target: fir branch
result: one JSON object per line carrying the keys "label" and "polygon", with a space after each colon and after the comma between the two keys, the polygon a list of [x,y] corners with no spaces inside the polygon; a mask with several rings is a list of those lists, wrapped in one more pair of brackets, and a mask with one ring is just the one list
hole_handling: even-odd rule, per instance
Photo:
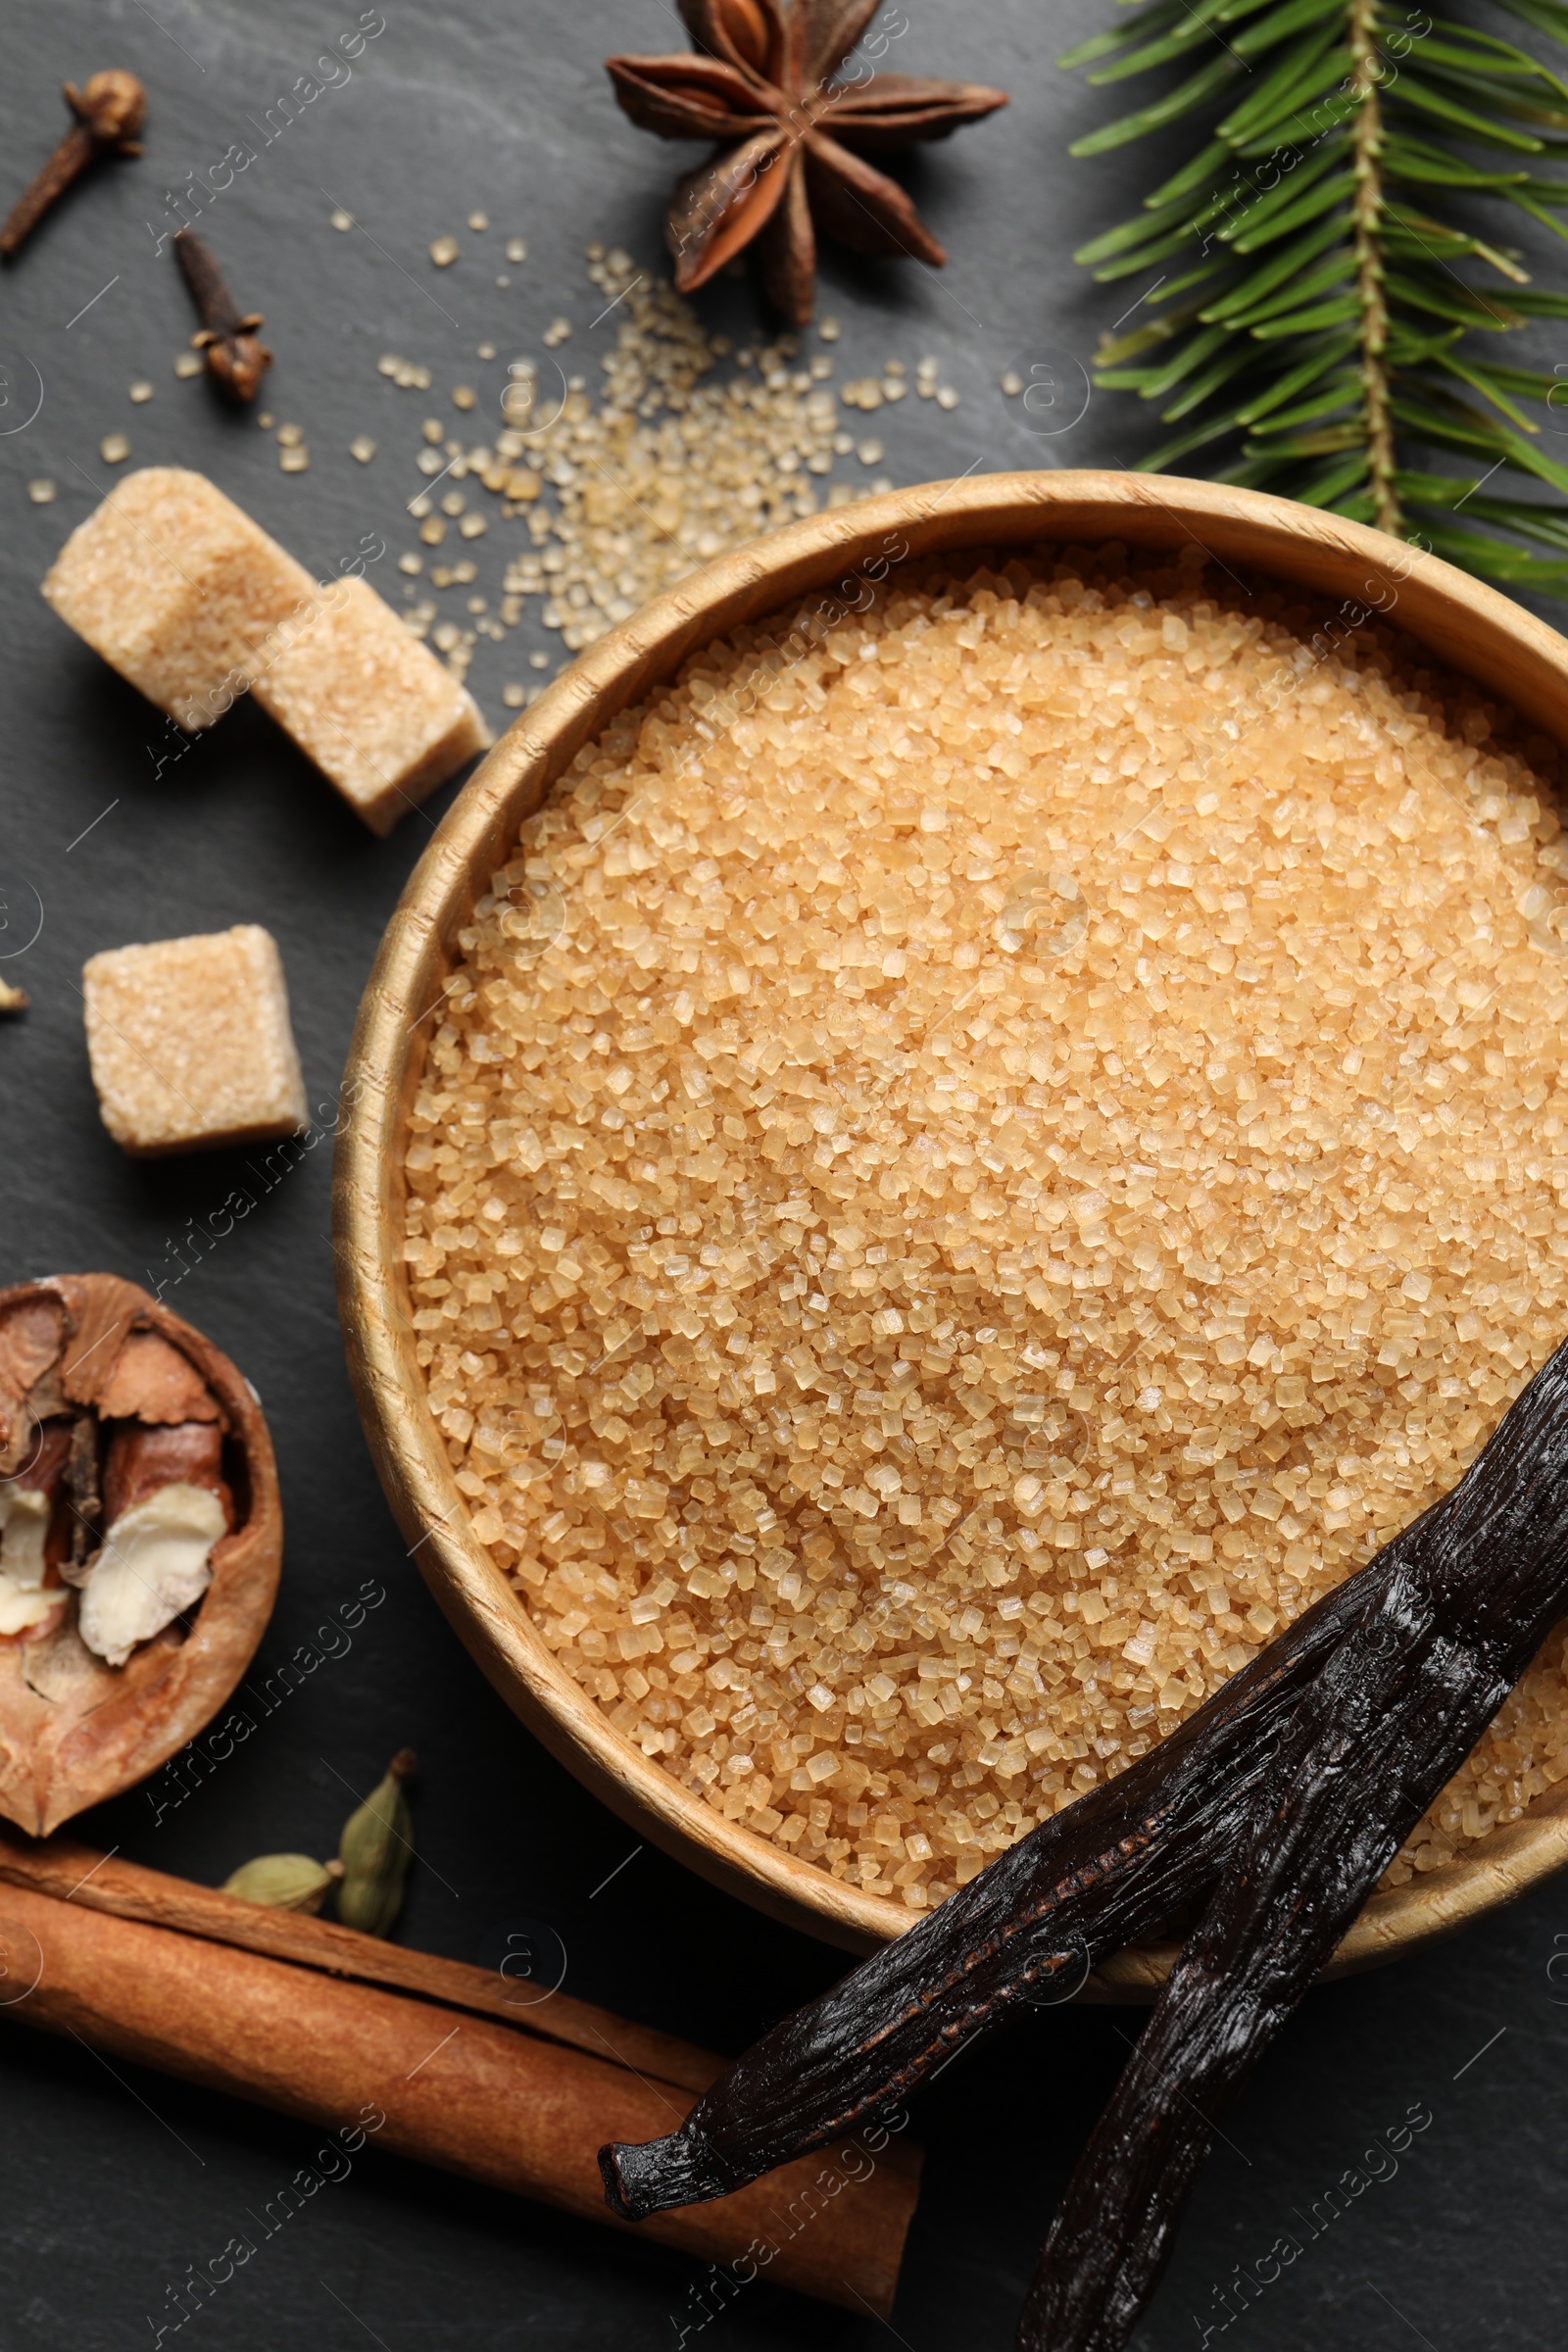
{"label": "fir branch", "polygon": [[[1144,466],[1157,471],[1203,453],[1221,478],[1276,491],[1423,544],[1497,582],[1568,595],[1568,509],[1529,494],[1529,483],[1568,495],[1568,465],[1542,444],[1540,414],[1555,388],[1553,376],[1497,361],[1494,341],[1538,318],[1568,318],[1568,295],[1534,288],[1518,254],[1458,210],[1482,196],[1568,235],[1568,81],[1540,59],[1473,24],[1415,12],[1396,18],[1384,0],[1138,0],[1123,20],[1059,62],[1102,85],[1158,76],[1146,102],[1080,139],[1075,155],[1104,153],[1180,122],[1196,130],[1197,152],[1147,198],[1140,215],[1091,241],[1076,257],[1105,282],[1159,270],[1139,325],[1102,342],[1097,380],[1153,402],[1176,432]],[[1545,42],[1568,48],[1568,0],[1498,0]]]}
{"label": "fir branch", "polygon": [[1348,30],[1356,104],[1349,122],[1354,189],[1351,207],[1358,301],[1360,367],[1365,406],[1365,434],[1373,516],[1379,528],[1399,536],[1401,519],[1396,485],[1396,465],[1393,427],[1389,410],[1388,322],[1383,261],[1383,121],[1378,88],[1375,0],[1351,0]]}

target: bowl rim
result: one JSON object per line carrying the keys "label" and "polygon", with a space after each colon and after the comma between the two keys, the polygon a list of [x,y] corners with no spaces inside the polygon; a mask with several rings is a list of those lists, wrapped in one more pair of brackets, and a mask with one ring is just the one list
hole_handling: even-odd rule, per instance
{"label": "bowl rim", "polygon": [[[997,552],[1115,542],[1161,553],[1195,540],[1225,570],[1231,560],[1268,580],[1342,599],[1324,626],[1353,628],[1399,612],[1401,627],[1568,749],[1568,643],[1533,614],[1436,557],[1359,524],[1261,493],[1173,476],[1067,469],[964,476],[895,491],[819,514],[727,554],[664,592],[583,653],[499,739],[437,826],[389,921],[361,1004],[341,1096],[333,1177],[333,1245],[349,1371],[371,1453],[409,1548],[443,1610],[490,1681],[549,1749],[612,1809],[666,1852],[781,1922],[856,1951],[869,1951],[927,1915],[851,1886],[716,1812],[623,1735],[547,1648],[515,1589],[473,1534],[415,1362],[410,1301],[396,1239],[403,1133],[428,1030],[473,902],[574,754],[617,713],[674,675],[688,655],[745,622],[788,612],[803,597],[868,585],[893,564],[960,549]],[[1568,1781],[1442,1868],[1372,1895],[1325,1973],[1336,1976],[1389,1959],[1517,1896],[1568,1861]],[[1095,1972],[1079,1998],[1152,1999],[1175,1957],[1175,1945],[1150,1944],[1126,1950]]]}

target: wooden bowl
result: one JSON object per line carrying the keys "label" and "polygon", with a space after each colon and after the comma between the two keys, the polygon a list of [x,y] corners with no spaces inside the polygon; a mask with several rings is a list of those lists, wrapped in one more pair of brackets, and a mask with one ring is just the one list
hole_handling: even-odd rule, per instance
{"label": "wooden bowl", "polygon": [[[1371,613],[1390,618],[1568,750],[1568,643],[1511,602],[1446,564],[1373,530],[1269,496],[1167,476],[1068,470],[981,476],[901,490],[805,520],[726,556],[653,602],[582,656],[498,742],[440,825],[392,917],[360,1010],[335,1166],[335,1227],[341,1309],[352,1376],[373,1456],[407,1541],[442,1606],[491,1681],[552,1751],[645,1837],[786,1924],[863,1951],[908,1927],[917,1915],[840,1880],[714,1812],[619,1733],[540,1640],[515,1590],[474,1537],[417,1369],[400,1244],[404,1126],[430,1023],[474,902],[573,755],[616,714],[672,677],[688,655],[735,627],[826,594],[856,605],[893,562],[951,550],[1116,541],[1167,553],[1196,540],[1221,567],[1268,575],[1321,600],[1324,628],[1353,629]],[[1442,1934],[1518,1893],[1568,1860],[1568,1782],[1443,1868],[1372,1898],[1333,1961],[1334,1974],[1370,1964]],[[1170,1966],[1174,1946],[1128,1950],[1090,1980],[1091,1998],[1148,1999]]]}

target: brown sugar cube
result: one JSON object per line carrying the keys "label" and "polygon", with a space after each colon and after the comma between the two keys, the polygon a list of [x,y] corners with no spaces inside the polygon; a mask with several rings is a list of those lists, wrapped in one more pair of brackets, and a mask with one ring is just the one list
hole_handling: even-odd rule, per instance
{"label": "brown sugar cube", "polygon": [[318,765],[372,830],[382,834],[488,741],[482,717],[470,697],[362,577],[343,578],[323,587],[204,476],[179,468],[147,468],[125,479],[70,538],[44,583],[44,595],[68,622],[125,677],[190,733],[210,724],[248,689]]}
{"label": "brown sugar cube", "polygon": [[314,592],[314,603],[281,625],[256,664],[254,696],[312,759],[372,831],[383,834],[487,741],[483,720],[472,699],[364,578],[349,577]]}
{"label": "brown sugar cube", "polygon": [[310,574],[212,483],[198,473],[175,467],[153,467],[128,475],[71,536],[43,584],[43,594],[63,618],[129,682],[192,734],[213,723],[249,685],[259,650],[282,621],[317,592]]}
{"label": "brown sugar cube", "polygon": [[83,996],[90,1066],[104,1123],[117,1143],[132,1156],[155,1156],[293,1135],[309,1125],[303,1081],[290,1024],[284,972],[274,940],[259,925],[241,925],[220,933],[130,946],[97,955],[83,968]]}

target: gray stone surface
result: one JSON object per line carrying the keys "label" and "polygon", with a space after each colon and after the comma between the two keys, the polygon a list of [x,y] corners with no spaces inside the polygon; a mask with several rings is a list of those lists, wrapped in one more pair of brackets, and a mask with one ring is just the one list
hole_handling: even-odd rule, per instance
{"label": "gray stone surface", "polygon": [[[145,161],[101,170],[0,282],[0,870],[8,956],[42,915],[37,941],[0,969],[26,982],[34,1010],[0,1030],[5,1153],[0,1277],[95,1266],[153,1281],[178,1270],[180,1238],[249,1178],[242,1153],[139,1167],[121,1158],[95,1118],[76,990],[82,958],[103,946],[259,919],[281,941],[312,1101],[329,1120],[357,1000],[382,924],[428,831],[421,817],[375,844],[256,710],[242,709],[173,764],[162,723],[51,617],[36,587],[59,543],[107,486],[100,438],[125,430],[134,459],[199,465],[321,571],[374,534],[406,546],[417,424],[461,378],[500,391],[473,347],[529,348],[558,312],[578,322],[570,356],[598,356],[581,246],[595,236],[658,264],[661,196],[678,158],[617,118],[599,65],[607,51],[679,45],[673,12],[649,0],[579,9],[463,0],[442,11],[385,0],[386,29],[291,128],[262,145],[266,110],[357,18],[352,3],[58,0],[6,10],[5,183],[19,185],[64,121],[56,85],[114,62],[139,71],[153,94]],[[395,1533],[363,1447],[341,1361],[328,1245],[328,1151],[304,1160],[167,1293],[255,1378],[278,1444],[289,1528],[285,1585],[262,1660],[283,1659],[368,1578],[388,1592],[353,1642],[194,1795],[164,1813],[135,1793],[78,1826],[86,1837],[210,1883],[260,1849],[331,1850],[346,1805],[404,1741],[417,1745],[420,1853],[402,1934],[414,1944],[475,1960],[519,1917],[548,1923],[564,1942],[571,1991],[729,2048],[831,1980],[841,1963],[644,1850],[596,1894],[634,1840],[515,1725],[440,1621]],[[1568,1896],[1551,1887],[1445,1949],[1311,1998],[1231,2118],[1139,2345],[1153,2352],[1201,2343],[1217,2287],[1290,2232],[1305,2249],[1227,2333],[1227,2352],[1556,2347],[1562,2327],[1568,1984],[1551,1981]],[[1040,443],[995,388],[1006,363],[1054,351],[1067,380],[1118,308],[1070,265],[1072,244],[1118,214],[1144,168],[1069,163],[1065,140],[1099,107],[1050,63],[1101,5],[933,10],[908,0],[900,68],[997,80],[1016,93],[1007,115],[917,159],[909,177],[952,256],[945,274],[827,262],[822,290],[851,371],[932,350],[963,399],[950,416],[911,400],[877,420],[895,479],[1027,463],[1116,464],[1137,453],[1137,414],[1100,399],[1070,433]],[[169,2316],[168,2287],[240,2232],[317,2144],[305,2129],[24,2031],[0,2033],[0,2351],[131,2352]],[[656,2250],[370,2154],[261,2248],[182,2339],[255,2352],[285,2342],[393,2352],[665,2352],[689,2321],[690,2267]],[[915,2352],[987,2352],[1006,2345],[1038,2233],[1137,2022],[1124,2014],[1052,2010],[946,2077],[917,2111],[931,2165],[891,2338]],[[164,194],[240,138],[259,159],[200,222],[278,354],[266,404],[306,428],[311,470],[283,476],[272,441],[171,373],[191,320],[171,258],[154,250]],[[889,2332],[757,2284],[709,2331],[714,2345],[873,2347]],[[1431,2125],[1313,2238],[1312,2203],[1417,2103]],[[518,655],[481,645],[471,679],[493,720]],[[374,368],[383,349],[430,364],[433,394],[396,392]],[[531,258],[497,288],[502,235],[525,234]],[[746,332],[750,293],[725,283],[711,308]],[[425,248],[451,228],[465,256],[437,274]],[[360,430],[382,450],[364,469],[346,452]],[[56,503],[30,505],[26,482],[54,477]],[[481,241],[461,225],[481,205],[495,225]],[[496,537],[478,587],[499,587]]]}

